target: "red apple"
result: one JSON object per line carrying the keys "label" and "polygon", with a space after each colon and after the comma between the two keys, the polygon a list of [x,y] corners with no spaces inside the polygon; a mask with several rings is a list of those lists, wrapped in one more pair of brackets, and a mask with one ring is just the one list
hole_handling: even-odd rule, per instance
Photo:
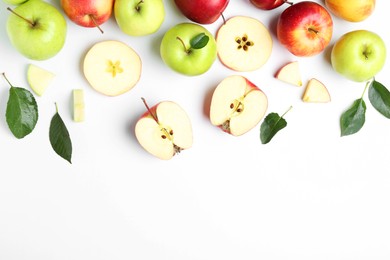
{"label": "red apple", "polygon": [[258,8],[264,10],[270,10],[275,9],[280,6],[284,4],[285,3],[291,4],[293,3],[286,0],[250,0],[251,3]]}
{"label": "red apple", "polygon": [[180,11],[189,19],[197,23],[204,24],[210,24],[216,21],[221,15],[227,6],[230,0],[175,0],[175,3]]}
{"label": "red apple", "polygon": [[110,17],[113,9],[114,0],[61,0],[61,5],[66,15],[75,23],[81,26],[86,27],[96,27],[102,32],[100,25],[107,21]]}
{"label": "red apple", "polygon": [[333,34],[333,21],[329,12],[320,4],[310,1],[304,1],[292,5],[283,11],[279,17],[277,24],[277,37],[281,44],[285,46],[290,52],[296,56],[300,56],[302,57],[315,55],[321,52],[328,46]]}

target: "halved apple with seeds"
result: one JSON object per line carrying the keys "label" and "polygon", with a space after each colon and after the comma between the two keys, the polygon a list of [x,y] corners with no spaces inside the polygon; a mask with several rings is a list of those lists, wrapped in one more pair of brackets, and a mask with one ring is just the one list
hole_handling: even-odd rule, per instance
{"label": "halved apple with seeds", "polygon": [[267,28],[258,20],[254,18],[245,16],[236,16],[227,20],[218,30],[216,36],[217,50],[218,56],[222,64],[233,70],[243,72],[256,70],[263,66],[268,60],[271,54],[273,43],[272,38]]}
{"label": "halved apple with seeds", "polygon": [[323,103],[330,102],[331,98],[329,93],[326,87],[323,83],[318,80],[314,78],[313,78],[308,81],[308,82],[304,93],[302,97],[303,102]]}
{"label": "halved apple with seeds", "polygon": [[298,61],[294,61],[286,64],[279,69],[275,75],[275,79],[276,78],[286,83],[288,83],[297,86],[302,86],[302,82],[301,77],[299,65]]}
{"label": "halved apple with seeds", "polygon": [[83,69],[85,77],[91,86],[97,91],[108,96],[118,96],[132,89],[138,82],[141,76],[142,64],[139,55],[129,46],[123,42],[110,40],[97,43],[89,49],[84,59]]}
{"label": "halved apple with seeds", "polygon": [[210,109],[210,119],[212,124],[219,127],[224,131],[235,136],[239,136],[244,134],[256,126],[264,116],[268,106],[268,100],[264,92],[246,78],[238,75],[234,75],[226,78],[220,82],[214,91],[212,97]]}

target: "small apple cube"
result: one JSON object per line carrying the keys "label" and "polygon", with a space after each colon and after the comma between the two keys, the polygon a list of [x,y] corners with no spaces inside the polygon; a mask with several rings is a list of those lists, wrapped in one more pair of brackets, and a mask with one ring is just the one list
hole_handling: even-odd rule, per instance
{"label": "small apple cube", "polygon": [[308,82],[304,93],[302,99],[304,102],[321,103],[326,103],[331,101],[331,98],[329,93],[326,87],[323,83],[318,80],[314,78],[313,78],[308,81]]}
{"label": "small apple cube", "polygon": [[27,70],[27,80],[31,88],[38,96],[42,96],[56,75],[47,70],[37,66],[33,64],[29,64]]}
{"label": "small apple cube", "polygon": [[83,122],[85,119],[85,110],[84,95],[84,91],[81,89],[74,89],[73,92],[73,120],[76,122]]}
{"label": "small apple cube", "polygon": [[268,106],[268,101],[266,95],[255,85],[243,76],[234,75],[226,78],[218,85],[214,91],[211,102],[210,111],[210,119],[212,124],[219,127],[224,131],[234,136],[239,136],[244,134],[256,126],[264,116]]}
{"label": "small apple cube", "polygon": [[299,64],[297,61],[293,61],[286,64],[278,70],[276,74],[275,73],[275,78],[276,78],[286,83],[291,84],[297,86],[302,86],[301,74],[300,71]]}

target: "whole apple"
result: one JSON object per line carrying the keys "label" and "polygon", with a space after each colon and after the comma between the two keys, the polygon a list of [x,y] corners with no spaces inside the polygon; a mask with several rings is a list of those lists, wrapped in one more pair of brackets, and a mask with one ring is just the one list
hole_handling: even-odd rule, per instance
{"label": "whole apple", "polygon": [[334,70],[352,81],[361,82],[372,79],[383,67],[386,59],[386,47],[384,42],[379,35],[371,31],[365,30],[356,30],[347,33],[340,37],[333,46],[331,54],[331,63]]}
{"label": "whole apple", "polygon": [[264,10],[271,10],[275,9],[279,7],[285,3],[291,4],[293,3],[286,0],[250,0],[251,3],[258,8]]}
{"label": "whole apple", "polygon": [[210,24],[216,21],[221,15],[226,8],[230,0],[175,0],[175,3],[178,8],[186,17],[194,22],[202,24]]}
{"label": "whole apple", "polygon": [[18,5],[23,3],[27,1],[28,0],[2,0],[6,3],[12,5]]}
{"label": "whole apple", "polygon": [[[172,27],[165,33],[160,46],[160,51],[163,61],[171,68],[177,72],[190,76],[200,75],[208,71],[214,62],[217,56],[217,49],[215,39],[211,33],[207,29],[200,25],[192,23],[181,23]],[[191,41],[196,37],[203,34],[208,38],[207,45],[199,49],[191,48]]]}
{"label": "whole apple", "polygon": [[375,8],[375,0],[325,0],[325,4],[328,9],[334,14],[340,18],[352,22],[359,22],[364,20],[370,16],[373,12]]}
{"label": "whole apple", "polygon": [[116,0],[114,6],[114,14],[118,25],[123,32],[129,35],[134,36],[142,36],[152,34],[158,30],[162,24],[165,18],[165,12],[163,0]]}
{"label": "whole apple", "polygon": [[8,9],[12,12],[7,21],[7,33],[12,44],[18,51],[26,57],[33,60],[46,60],[56,55],[62,48],[65,42],[67,31],[67,25],[64,16],[52,5],[41,0],[30,0],[18,6],[14,10]]}
{"label": "whole apple", "polygon": [[285,46],[293,55],[303,57],[316,55],[324,50],[328,46],[333,34],[333,23],[332,18],[328,11],[320,4],[310,1],[304,1],[292,5],[283,11],[279,17],[277,24],[277,37],[281,44]]}

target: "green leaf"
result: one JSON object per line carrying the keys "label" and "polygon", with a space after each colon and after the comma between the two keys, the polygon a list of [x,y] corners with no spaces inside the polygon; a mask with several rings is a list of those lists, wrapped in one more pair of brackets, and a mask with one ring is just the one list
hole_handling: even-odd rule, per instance
{"label": "green leaf", "polygon": [[341,136],[351,135],[357,133],[363,126],[365,122],[365,119],[366,105],[362,97],[359,99],[355,100],[352,106],[346,111],[342,114],[340,121],[341,132]]}
{"label": "green leaf", "polygon": [[209,37],[204,33],[200,33],[191,39],[190,44],[192,49],[201,49],[207,45],[209,41]]}
{"label": "green leaf", "polygon": [[287,124],[286,120],[282,117],[281,117],[276,113],[271,113],[266,116],[266,117],[261,125],[260,130],[260,137],[262,144],[266,144],[271,141],[271,140],[276,134],[276,133],[287,126]]}
{"label": "green leaf", "polygon": [[374,108],[384,116],[390,119],[390,93],[386,87],[380,83],[374,80],[371,84],[369,90],[369,94],[368,92],[369,99]]}
{"label": "green leaf", "polygon": [[50,142],[53,149],[59,156],[71,163],[72,151],[72,145],[69,133],[62,119],[57,110],[54,116],[53,116],[50,124],[49,135]]}
{"label": "green leaf", "polygon": [[38,109],[36,101],[34,97],[31,92],[23,88],[15,87],[11,86],[9,93],[9,98],[7,103],[6,114],[6,121],[11,131],[16,138],[20,139],[31,133],[35,127],[38,120]]}

